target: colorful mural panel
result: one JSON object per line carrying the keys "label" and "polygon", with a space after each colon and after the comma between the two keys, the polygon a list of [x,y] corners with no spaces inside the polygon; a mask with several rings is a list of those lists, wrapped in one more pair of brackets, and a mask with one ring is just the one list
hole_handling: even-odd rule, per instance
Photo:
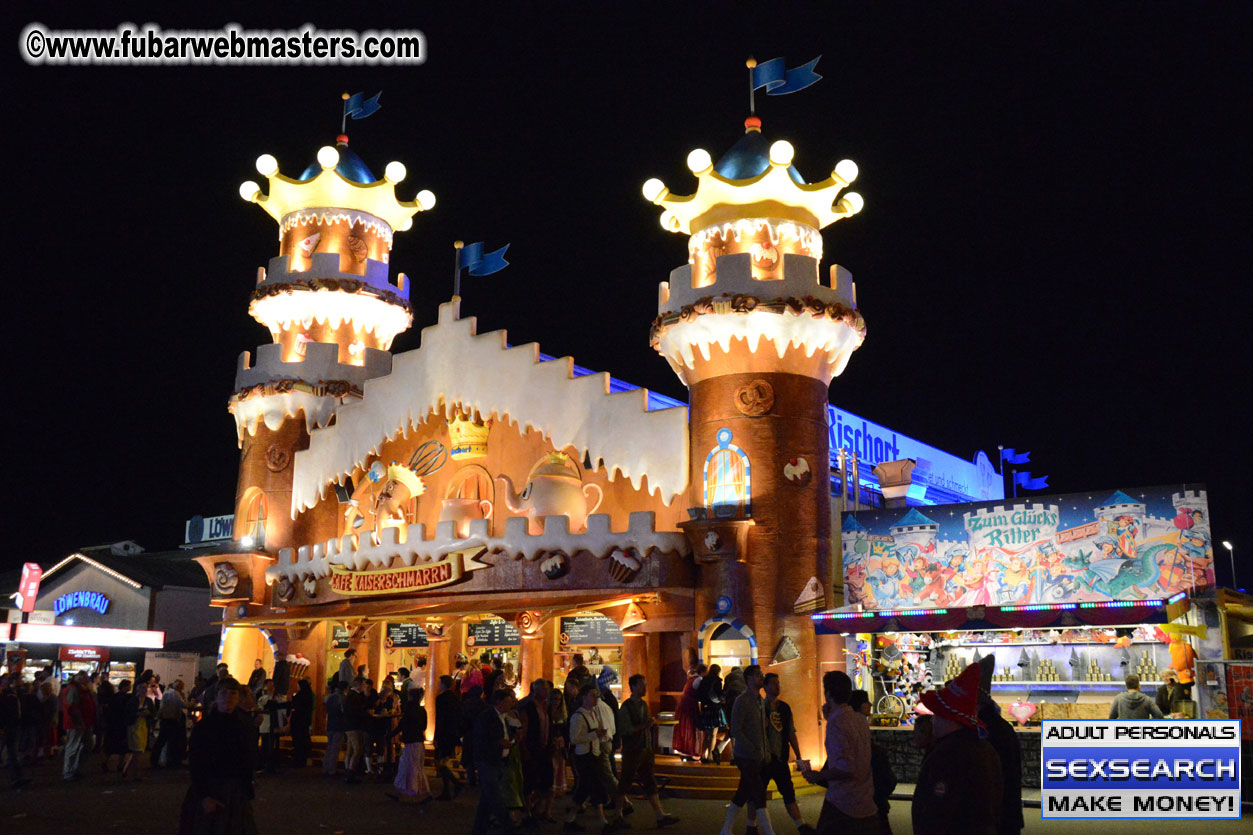
{"label": "colorful mural panel", "polygon": [[842,537],[846,600],[869,609],[932,608],[1166,598],[1178,592],[1214,587],[1213,551],[1206,492],[1202,484],[1055,495],[919,508],[887,509],[844,514]]}

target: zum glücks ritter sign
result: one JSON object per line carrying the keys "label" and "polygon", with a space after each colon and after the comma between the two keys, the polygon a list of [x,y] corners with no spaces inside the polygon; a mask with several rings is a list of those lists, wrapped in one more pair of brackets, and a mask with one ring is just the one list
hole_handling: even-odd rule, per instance
{"label": "zum gl\u00fccks ritter sign", "polygon": [[467,572],[490,567],[477,559],[486,553],[486,549],[479,547],[450,552],[433,563],[392,568],[356,571],[351,571],[332,564],[331,590],[338,594],[351,596],[384,595],[420,591],[451,584],[462,580]]}

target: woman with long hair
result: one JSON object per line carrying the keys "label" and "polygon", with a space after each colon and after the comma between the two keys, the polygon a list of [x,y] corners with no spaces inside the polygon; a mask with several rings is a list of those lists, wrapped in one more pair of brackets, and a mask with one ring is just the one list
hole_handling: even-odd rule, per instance
{"label": "woman with long hair", "polygon": [[424,764],[425,733],[427,725],[427,714],[422,702],[424,691],[421,686],[412,686],[406,691],[407,697],[403,703],[399,726],[403,748],[394,784],[394,791],[387,791],[388,796],[406,803],[426,803],[432,799]]}
{"label": "woman with long hair", "polygon": [[709,666],[697,690],[700,713],[699,725],[704,734],[704,742],[701,759],[701,763],[720,762],[719,740],[727,726],[723,705],[724,700],[720,666],[715,664]]}
{"label": "woman with long hair", "polygon": [[292,700],[291,733],[293,747],[292,760],[297,768],[303,768],[307,766],[311,748],[311,726],[313,718],[315,699],[310,682],[303,678],[298,681],[297,691]]}
{"label": "woman with long hair", "polygon": [[702,753],[702,743],[699,725],[699,703],[697,695],[697,689],[706,670],[705,664],[701,664],[690,671],[676,709],[677,726],[674,733],[672,746],[675,753],[685,761],[689,761],[700,758]]}

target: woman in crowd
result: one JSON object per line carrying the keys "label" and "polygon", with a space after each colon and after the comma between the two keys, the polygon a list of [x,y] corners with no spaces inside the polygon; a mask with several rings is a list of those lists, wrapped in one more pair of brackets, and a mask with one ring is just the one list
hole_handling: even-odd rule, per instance
{"label": "woman in crowd", "polygon": [[[397,717],[402,715],[402,706],[394,689],[392,676],[387,676],[382,683],[382,687],[373,702],[371,709],[370,736],[372,744],[375,770],[384,778],[392,776],[396,766],[394,739]],[[415,684],[409,688],[410,693],[417,688]],[[425,709],[423,709],[424,720],[423,725],[425,730]]]}
{"label": "woman in crowd", "polygon": [[[112,707],[117,691],[107,678],[102,678],[97,691],[97,713],[96,746],[99,750],[104,751],[109,733],[109,720]],[[108,771],[108,757],[106,751],[106,756],[102,758],[102,771]]]}
{"label": "woman in crowd", "polygon": [[258,730],[261,740],[261,756],[258,765],[267,771],[275,771],[277,767],[278,748],[281,727],[273,679],[263,679],[260,695],[257,699],[257,714],[259,718]]}
{"label": "woman in crowd", "polygon": [[310,682],[306,679],[300,679],[296,693],[292,701],[291,732],[293,747],[292,759],[297,768],[303,768],[307,765],[311,747],[311,726],[313,717],[315,698]]}
{"label": "woman in crowd", "polygon": [[554,775],[554,797],[560,797],[567,793],[567,759],[569,724],[569,719],[563,694],[550,681],[549,707],[550,729],[552,740],[552,756]]}
{"label": "woman in crowd", "polygon": [[424,691],[421,686],[413,686],[407,689],[399,722],[399,729],[403,748],[394,784],[395,791],[387,791],[388,796],[406,803],[426,803],[432,799],[425,771],[424,760],[425,733],[427,725],[427,714],[422,702]]}
{"label": "woman in crowd", "polygon": [[702,750],[701,733],[699,727],[699,700],[697,692],[703,676],[706,672],[705,665],[701,664],[690,672],[682,692],[676,711],[677,724],[673,739],[673,749],[685,762],[701,758]]}
{"label": "woman in crowd", "polygon": [[148,718],[153,712],[155,705],[147,695],[151,674],[146,671],[140,678],[132,693],[124,701],[125,706],[124,715],[126,750],[120,769],[123,781],[130,775],[132,781],[139,781],[138,770],[138,757],[147,750],[148,740]]}
{"label": "woman in crowd", "polygon": [[697,690],[700,712],[700,727],[704,734],[704,743],[701,759],[701,763],[720,762],[720,748],[719,743],[727,726],[724,710],[723,689],[719,665],[714,664],[709,666]]}
{"label": "woman in crowd", "polygon": [[124,759],[127,755],[127,710],[131,695],[131,683],[128,679],[120,682],[116,692],[109,700],[105,713],[104,757],[103,770],[107,772],[115,758]]}

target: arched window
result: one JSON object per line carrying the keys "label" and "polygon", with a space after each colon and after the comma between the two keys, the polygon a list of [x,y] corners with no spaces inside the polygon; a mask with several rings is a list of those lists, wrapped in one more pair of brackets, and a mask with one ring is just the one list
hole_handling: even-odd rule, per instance
{"label": "arched window", "polygon": [[245,494],[245,499],[243,503],[243,523],[235,533],[237,539],[243,542],[245,537],[251,537],[252,547],[263,548],[265,541],[265,530],[267,514],[267,505],[265,493],[253,488]]}
{"label": "arched window", "polygon": [[743,451],[731,442],[732,434],[729,429],[721,428],[717,434],[718,447],[711,450],[706,460],[704,474],[704,503],[714,517],[751,517],[751,473],[749,459]]}

